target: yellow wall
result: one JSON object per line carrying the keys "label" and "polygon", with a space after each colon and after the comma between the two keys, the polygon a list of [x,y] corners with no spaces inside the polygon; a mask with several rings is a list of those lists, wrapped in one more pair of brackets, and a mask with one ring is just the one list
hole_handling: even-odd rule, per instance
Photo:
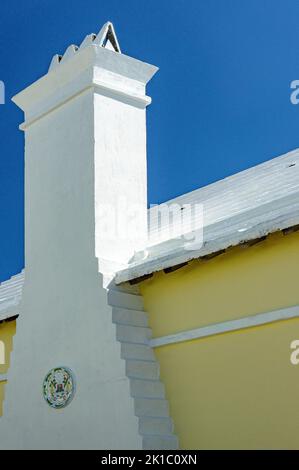
{"label": "yellow wall", "polygon": [[[181,447],[190,449],[235,448],[299,448],[299,367],[290,364],[290,342],[299,338],[299,319],[294,319],[260,327],[157,348],[156,353],[161,365],[161,377],[164,382]],[[188,266],[171,274],[160,273],[140,285],[155,337],[166,335],[210,324],[299,304],[299,232],[285,236],[276,233],[260,244],[250,248],[236,248],[210,261],[194,261]]]}
{"label": "yellow wall", "polygon": [[[0,365],[0,374],[6,374],[8,370],[9,366],[10,354],[12,350],[13,344],[13,337],[16,331],[16,321],[12,321],[10,322],[5,322],[0,324],[0,341],[3,341],[5,345],[6,361],[4,365]],[[0,417],[2,414],[2,406],[4,398],[5,382],[0,382]]]}

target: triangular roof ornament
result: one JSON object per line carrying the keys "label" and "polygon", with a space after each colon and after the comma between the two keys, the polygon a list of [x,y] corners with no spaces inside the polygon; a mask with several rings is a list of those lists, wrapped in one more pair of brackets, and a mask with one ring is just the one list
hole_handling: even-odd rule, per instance
{"label": "triangular roof ornament", "polygon": [[121,51],[117,38],[113,25],[110,21],[104,24],[104,25],[101,29],[96,38],[94,41],[94,44],[100,45],[100,46],[116,52],[121,53]]}

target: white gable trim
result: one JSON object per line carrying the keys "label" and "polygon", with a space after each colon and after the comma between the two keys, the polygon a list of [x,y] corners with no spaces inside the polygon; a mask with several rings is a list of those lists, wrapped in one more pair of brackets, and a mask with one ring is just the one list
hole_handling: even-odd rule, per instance
{"label": "white gable trim", "polygon": [[299,318],[299,305],[256,315],[255,315],[219,323],[209,325],[199,328],[185,331],[174,334],[152,339],[150,342],[150,346],[154,348],[163,346],[207,337],[216,335],[245,329],[294,318]]}

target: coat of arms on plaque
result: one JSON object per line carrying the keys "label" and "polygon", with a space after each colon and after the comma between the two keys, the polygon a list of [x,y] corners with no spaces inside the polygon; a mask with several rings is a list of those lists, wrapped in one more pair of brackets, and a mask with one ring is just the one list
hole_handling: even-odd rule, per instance
{"label": "coat of arms on plaque", "polygon": [[58,409],[62,408],[68,405],[72,399],[74,395],[75,391],[75,383],[73,374],[71,370],[65,367],[57,367],[49,371],[44,380],[43,385],[43,394],[45,399],[49,406],[53,408]]}

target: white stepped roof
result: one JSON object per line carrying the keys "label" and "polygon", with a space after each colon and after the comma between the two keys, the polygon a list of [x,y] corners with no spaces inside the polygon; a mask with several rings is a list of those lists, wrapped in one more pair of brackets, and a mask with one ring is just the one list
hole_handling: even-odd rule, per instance
{"label": "white stepped roof", "polygon": [[21,272],[13,276],[9,279],[1,283],[0,284],[0,322],[12,317],[18,314],[17,307],[21,299],[24,280],[24,269]]}
{"label": "white stepped roof", "polygon": [[102,27],[98,34],[92,33],[86,36],[80,46],[78,46],[73,44],[69,45],[63,55],[55,54],[52,59],[50,64],[49,71],[56,69],[60,64],[65,62],[73,57],[76,53],[85,48],[91,45],[106,48],[117,53],[121,53],[121,51],[117,37],[114,28],[113,24],[111,22],[107,22]]}
{"label": "white stepped roof", "polygon": [[[116,284],[142,277],[164,269],[178,265],[254,239],[263,237],[270,233],[299,224],[299,148],[286,154],[189,193],[166,202],[167,205],[176,204],[203,204],[203,245],[198,249],[186,250],[186,241],[181,238],[165,238],[165,226],[163,230],[157,228],[157,217],[153,217],[154,222],[149,228],[149,241],[146,250],[136,254],[127,267],[116,274]],[[200,226],[202,220],[194,215],[192,222],[192,233],[196,233]],[[182,234],[186,228],[182,227]]]}

